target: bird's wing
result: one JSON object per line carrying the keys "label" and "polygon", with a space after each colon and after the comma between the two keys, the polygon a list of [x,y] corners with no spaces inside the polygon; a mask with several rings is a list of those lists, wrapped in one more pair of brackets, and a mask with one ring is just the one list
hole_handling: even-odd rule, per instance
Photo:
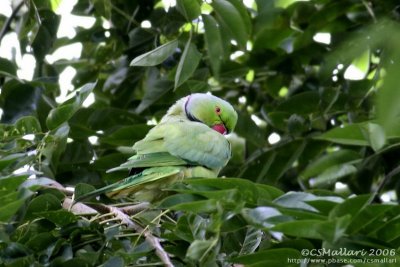
{"label": "bird's wing", "polygon": [[163,123],[158,125],[152,129],[144,139],[136,143],[133,148],[136,150],[138,155],[152,153],[167,152],[174,156],[191,163],[195,165],[200,165],[212,169],[220,169],[226,165],[231,155],[231,150],[229,141],[224,136],[201,123],[190,121],[177,121],[179,122]]}
{"label": "bird's wing", "polygon": [[128,161],[120,165],[119,167],[113,168],[107,171],[108,172],[123,170],[129,170],[133,168],[145,168],[157,166],[182,166],[190,164],[190,162],[184,160],[178,157],[174,156],[167,152],[154,152],[156,153],[141,154],[135,155],[129,158]]}
{"label": "bird's wing", "polygon": [[158,180],[169,178],[175,176],[178,178],[183,178],[183,171],[186,167],[176,166],[170,167],[156,167],[147,169],[142,172],[128,177],[120,181],[90,192],[79,197],[74,200],[79,201],[106,193],[108,197],[115,198],[129,195],[138,191],[145,185],[148,183],[154,182]]}

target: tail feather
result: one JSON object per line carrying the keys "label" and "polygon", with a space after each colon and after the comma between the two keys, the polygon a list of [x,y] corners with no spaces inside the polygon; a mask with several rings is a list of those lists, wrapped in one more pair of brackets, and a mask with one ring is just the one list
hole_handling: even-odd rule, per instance
{"label": "tail feather", "polygon": [[96,197],[109,192],[116,188],[120,187],[128,182],[132,181],[132,180],[138,178],[136,177],[142,176],[142,173],[138,173],[124,179],[109,185],[103,187],[92,191],[77,197],[76,199],[75,197],[75,202],[79,202],[93,197]]}

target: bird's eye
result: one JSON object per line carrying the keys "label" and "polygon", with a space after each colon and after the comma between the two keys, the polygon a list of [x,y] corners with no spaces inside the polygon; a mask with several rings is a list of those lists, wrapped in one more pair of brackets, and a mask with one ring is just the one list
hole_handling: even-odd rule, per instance
{"label": "bird's eye", "polygon": [[217,106],[215,109],[215,112],[219,115],[221,112],[221,108]]}

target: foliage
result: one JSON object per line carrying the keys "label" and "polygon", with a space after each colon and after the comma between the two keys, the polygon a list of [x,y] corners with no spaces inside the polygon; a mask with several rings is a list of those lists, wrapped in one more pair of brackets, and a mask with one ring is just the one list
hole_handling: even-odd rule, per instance
{"label": "foliage", "polygon": [[[251,266],[299,266],[297,262],[289,263],[288,258],[301,259],[303,249],[347,249],[385,252],[366,255],[379,260],[386,258],[400,262],[397,255],[400,239],[397,198],[400,187],[398,178],[400,93],[397,80],[400,58],[399,9],[395,0],[336,1],[256,0],[250,7],[238,0],[178,0],[175,7],[166,8],[162,1],[102,0],[80,0],[70,13],[92,17],[96,20],[91,27],[77,27],[74,38],[56,37],[61,18],[55,11],[60,1],[29,0],[16,6],[14,14],[8,18],[0,14],[1,40],[6,34],[17,33],[21,52],[32,54],[36,60],[34,78],[28,81],[18,77],[17,58],[0,58],[1,109],[0,142],[0,266],[119,266],[162,265],[159,255],[145,238],[145,232],[132,231],[109,217],[113,214],[90,216],[75,213],[61,204],[68,193],[65,186],[87,191],[89,186],[100,187],[125,177],[126,173],[106,173],[107,169],[117,166],[132,154],[131,146],[143,137],[151,127],[148,122],[158,121],[170,105],[181,97],[194,92],[211,92],[233,103],[239,114],[239,122],[234,135],[230,137],[234,148],[233,158],[222,174],[226,179],[194,179],[170,187],[172,194],[150,208],[131,215],[130,219],[158,238],[176,266],[229,266],[236,263]],[[47,56],[65,45],[81,43],[84,48],[79,59],[60,59],[50,65]],[[56,97],[60,95],[59,77],[66,67],[73,67],[76,71],[68,100],[58,104]],[[318,33],[330,33],[330,43],[315,42]],[[357,80],[347,78],[350,68],[357,68],[360,76]],[[325,255],[318,260],[346,260],[350,257]],[[90,106],[84,105],[86,99],[93,96],[95,100]],[[280,135],[280,142],[271,143],[271,136]],[[102,197],[94,203],[115,203]]]}

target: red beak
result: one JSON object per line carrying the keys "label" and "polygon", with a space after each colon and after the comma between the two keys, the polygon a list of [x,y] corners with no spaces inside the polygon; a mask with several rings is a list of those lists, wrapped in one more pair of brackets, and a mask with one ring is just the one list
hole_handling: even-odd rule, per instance
{"label": "red beak", "polygon": [[227,134],[227,130],[224,124],[217,124],[213,126],[212,125],[212,129],[224,135]]}

